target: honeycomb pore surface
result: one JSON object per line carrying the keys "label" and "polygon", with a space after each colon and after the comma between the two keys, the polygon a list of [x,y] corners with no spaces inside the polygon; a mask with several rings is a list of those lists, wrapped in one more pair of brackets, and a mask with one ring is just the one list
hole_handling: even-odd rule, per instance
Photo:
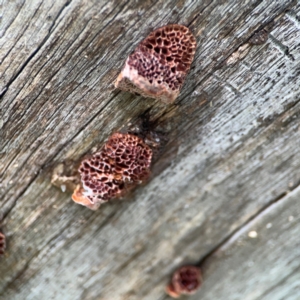
{"label": "honeycomb pore surface", "polygon": [[185,266],[176,271],[173,277],[172,283],[175,291],[179,294],[193,294],[197,291],[201,284],[201,274],[200,269],[194,266]]}
{"label": "honeycomb pore surface", "polygon": [[[95,153],[90,157],[83,160],[80,165],[79,170],[82,186],[80,190],[80,197],[84,197],[89,200],[92,204],[105,202],[111,199],[121,196],[132,187],[146,179],[149,175],[152,156],[152,150],[138,137],[131,134],[114,133],[109,139],[101,150]],[[84,200],[81,204],[86,205]]]}
{"label": "honeycomb pore surface", "polygon": [[[158,98],[166,102],[173,102],[178,95],[193,60],[196,48],[196,40],[188,28],[182,25],[170,24],[155,30],[145,39],[140,43],[132,54],[128,58],[122,72],[118,78],[115,85],[122,89],[136,92],[140,94],[149,96],[153,98]],[[126,76],[137,89],[127,88],[128,84],[123,83]]]}

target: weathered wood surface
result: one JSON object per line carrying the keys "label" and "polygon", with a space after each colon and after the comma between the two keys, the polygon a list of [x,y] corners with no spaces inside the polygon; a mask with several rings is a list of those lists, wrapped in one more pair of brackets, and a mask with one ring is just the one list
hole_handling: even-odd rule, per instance
{"label": "weathered wood surface", "polygon": [[[300,3],[296,1],[174,1],[40,1],[4,0],[0,5],[0,37],[1,149],[0,158],[2,227],[8,238],[8,250],[0,265],[0,299],[168,299],[163,290],[174,269],[185,263],[198,263],[203,266],[204,282],[202,290],[190,299],[300,299],[299,189],[300,179],[300,66]],[[148,184],[139,188],[127,201],[115,201],[94,212],[73,203],[68,195],[50,184],[52,169],[62,161],[76,160],[96,147],[100,147],[109,134],[136,118],[150,107],[152,117],[160,120],[159,130],[164,132],[169,141],[154,164],[152,178]],[[155,101],[115,90],[112,85],[126,57],[140,40],[153,29],[168,23],[181,23],[190,27],[199,44],[193,66],[180,97],[173,106],[164,106]],[[257,231],[257,238],[248,237],[248,231]],[[267,38],[264,42],[257,44],[257,38]]]}

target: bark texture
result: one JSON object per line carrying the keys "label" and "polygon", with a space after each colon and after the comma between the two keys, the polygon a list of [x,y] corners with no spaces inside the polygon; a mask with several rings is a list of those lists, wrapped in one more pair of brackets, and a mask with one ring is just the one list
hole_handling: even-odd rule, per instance
{"label": "bark texture", "polygon": [[[42,299],[87,300],[92,299],[115,300],[169,300],[164,290],[174,270],[185,264],[197,264],[203,268],[203,289],[189,299],[248,300],[296,300],[300,298],[300,149],[300,2],[291,0],[276,1],[232,0],[87,1],[5,0],[0,3],[0,201],[1,227],[7,238],[6,255],[0,260],[0,300]],[[84,155],[99,148],[109,135],[130,123],[135,124],[146,111],[156,123],[156,130],[163,134],[165,142],[153,166],[150,181],[125,199],[105,204],[96,213],[73,203],[70,196],[51,184],[52,171],[63,162],[76,162]],[[179,97],[172,106],[117,90],[112,86],[127,57],[141,40],[154,29],[169,23],[178,23],[189,27],[197,39],[198,46],[192,67]]]}

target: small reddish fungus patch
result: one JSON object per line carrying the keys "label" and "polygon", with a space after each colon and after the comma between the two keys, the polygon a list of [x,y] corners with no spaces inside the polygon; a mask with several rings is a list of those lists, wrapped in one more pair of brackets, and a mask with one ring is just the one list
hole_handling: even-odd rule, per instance
{"label": "small reddish fungus patch", "polygon": [[138,45],[132,54],[128,57],[122,70],[115,83],[115,87],[127,91],[140,94],[146,97],[155,98],[160,100],[165,103],[173,103],[179,94],[184,81],[194,58],[196,47],[196,39],[188,28],[182,25],[174,24],[169,24],[154,31]]}
{"label": "small reddish fungus patch", "polygon": [[78,170],[81,178],[81,184],[77,186],[72,196],[74,201],[91,209],[95,210],[103,203],[115,198],[121,197],[128,191],[138,184],[147,179],[150,173],[150,167],[152,159],[152,151],[150,147],[145,144],[143,140],[136,136],[131,134],[115,133],[110,137],[101,150],[95,153],[90,157],[83,160],[80,165]]}
{"label": "small reddish fungus patch", "polygon": [[0,232],[0,255],[1,257],[4,253],[6,248],[6,238],[4,234]]}
{"label": "small reddish fungus patch", "polygon": [[249,41],[250,45],[260,45],[264,44],[268,40],[269,34],[269,32],[265,29],[263,29],[253,35],[250,39]]}
{"label": "small reddish fungus patch", "polygon": [[168,295],[174,298],[177,298],[181,296],[179,295],[191,295],[195,294],[200,287],[202,282],[201,270],[197,267],[193,266],[186,266],[179,268],[173,275],[171,283],[166,287],[166,291]]}

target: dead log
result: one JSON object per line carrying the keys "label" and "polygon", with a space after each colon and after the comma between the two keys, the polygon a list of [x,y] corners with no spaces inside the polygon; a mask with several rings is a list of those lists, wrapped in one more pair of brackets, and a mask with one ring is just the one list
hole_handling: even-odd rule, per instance
{"label": "dead log", "polygon": [[[184,1],[180,0],[142,1],[81,1],[5,0],[0,7],[0,110],[0,196],[2,229],[7,239],[6,252],[0,263],[0,299],[113,299],[167,299],[164,289],[175,269],[187,263],[202,265],[204,282],[201,291],[189,299],[292,299],[299,292],[300,268],[299,255],[300,137],[300,68],[300,6],[299,1],[236,1]],[[61,163],[78,161],[82,156],[100,147],[109,135],[130,123],[135,124],[146,111],[156,123],[156,130],[162,133],[166,141],[153,165],[150,181],[125,199],[107,204],[95,212],[73,203],[69,193],[63,192],[51,184],[52,171]],[[198,45],[194,61],[179,98],[171,105],[114,89],[113,84],[126,58],[141,40],[154,29],[169,23],[178,23],[189,27],[195,36]]]}

